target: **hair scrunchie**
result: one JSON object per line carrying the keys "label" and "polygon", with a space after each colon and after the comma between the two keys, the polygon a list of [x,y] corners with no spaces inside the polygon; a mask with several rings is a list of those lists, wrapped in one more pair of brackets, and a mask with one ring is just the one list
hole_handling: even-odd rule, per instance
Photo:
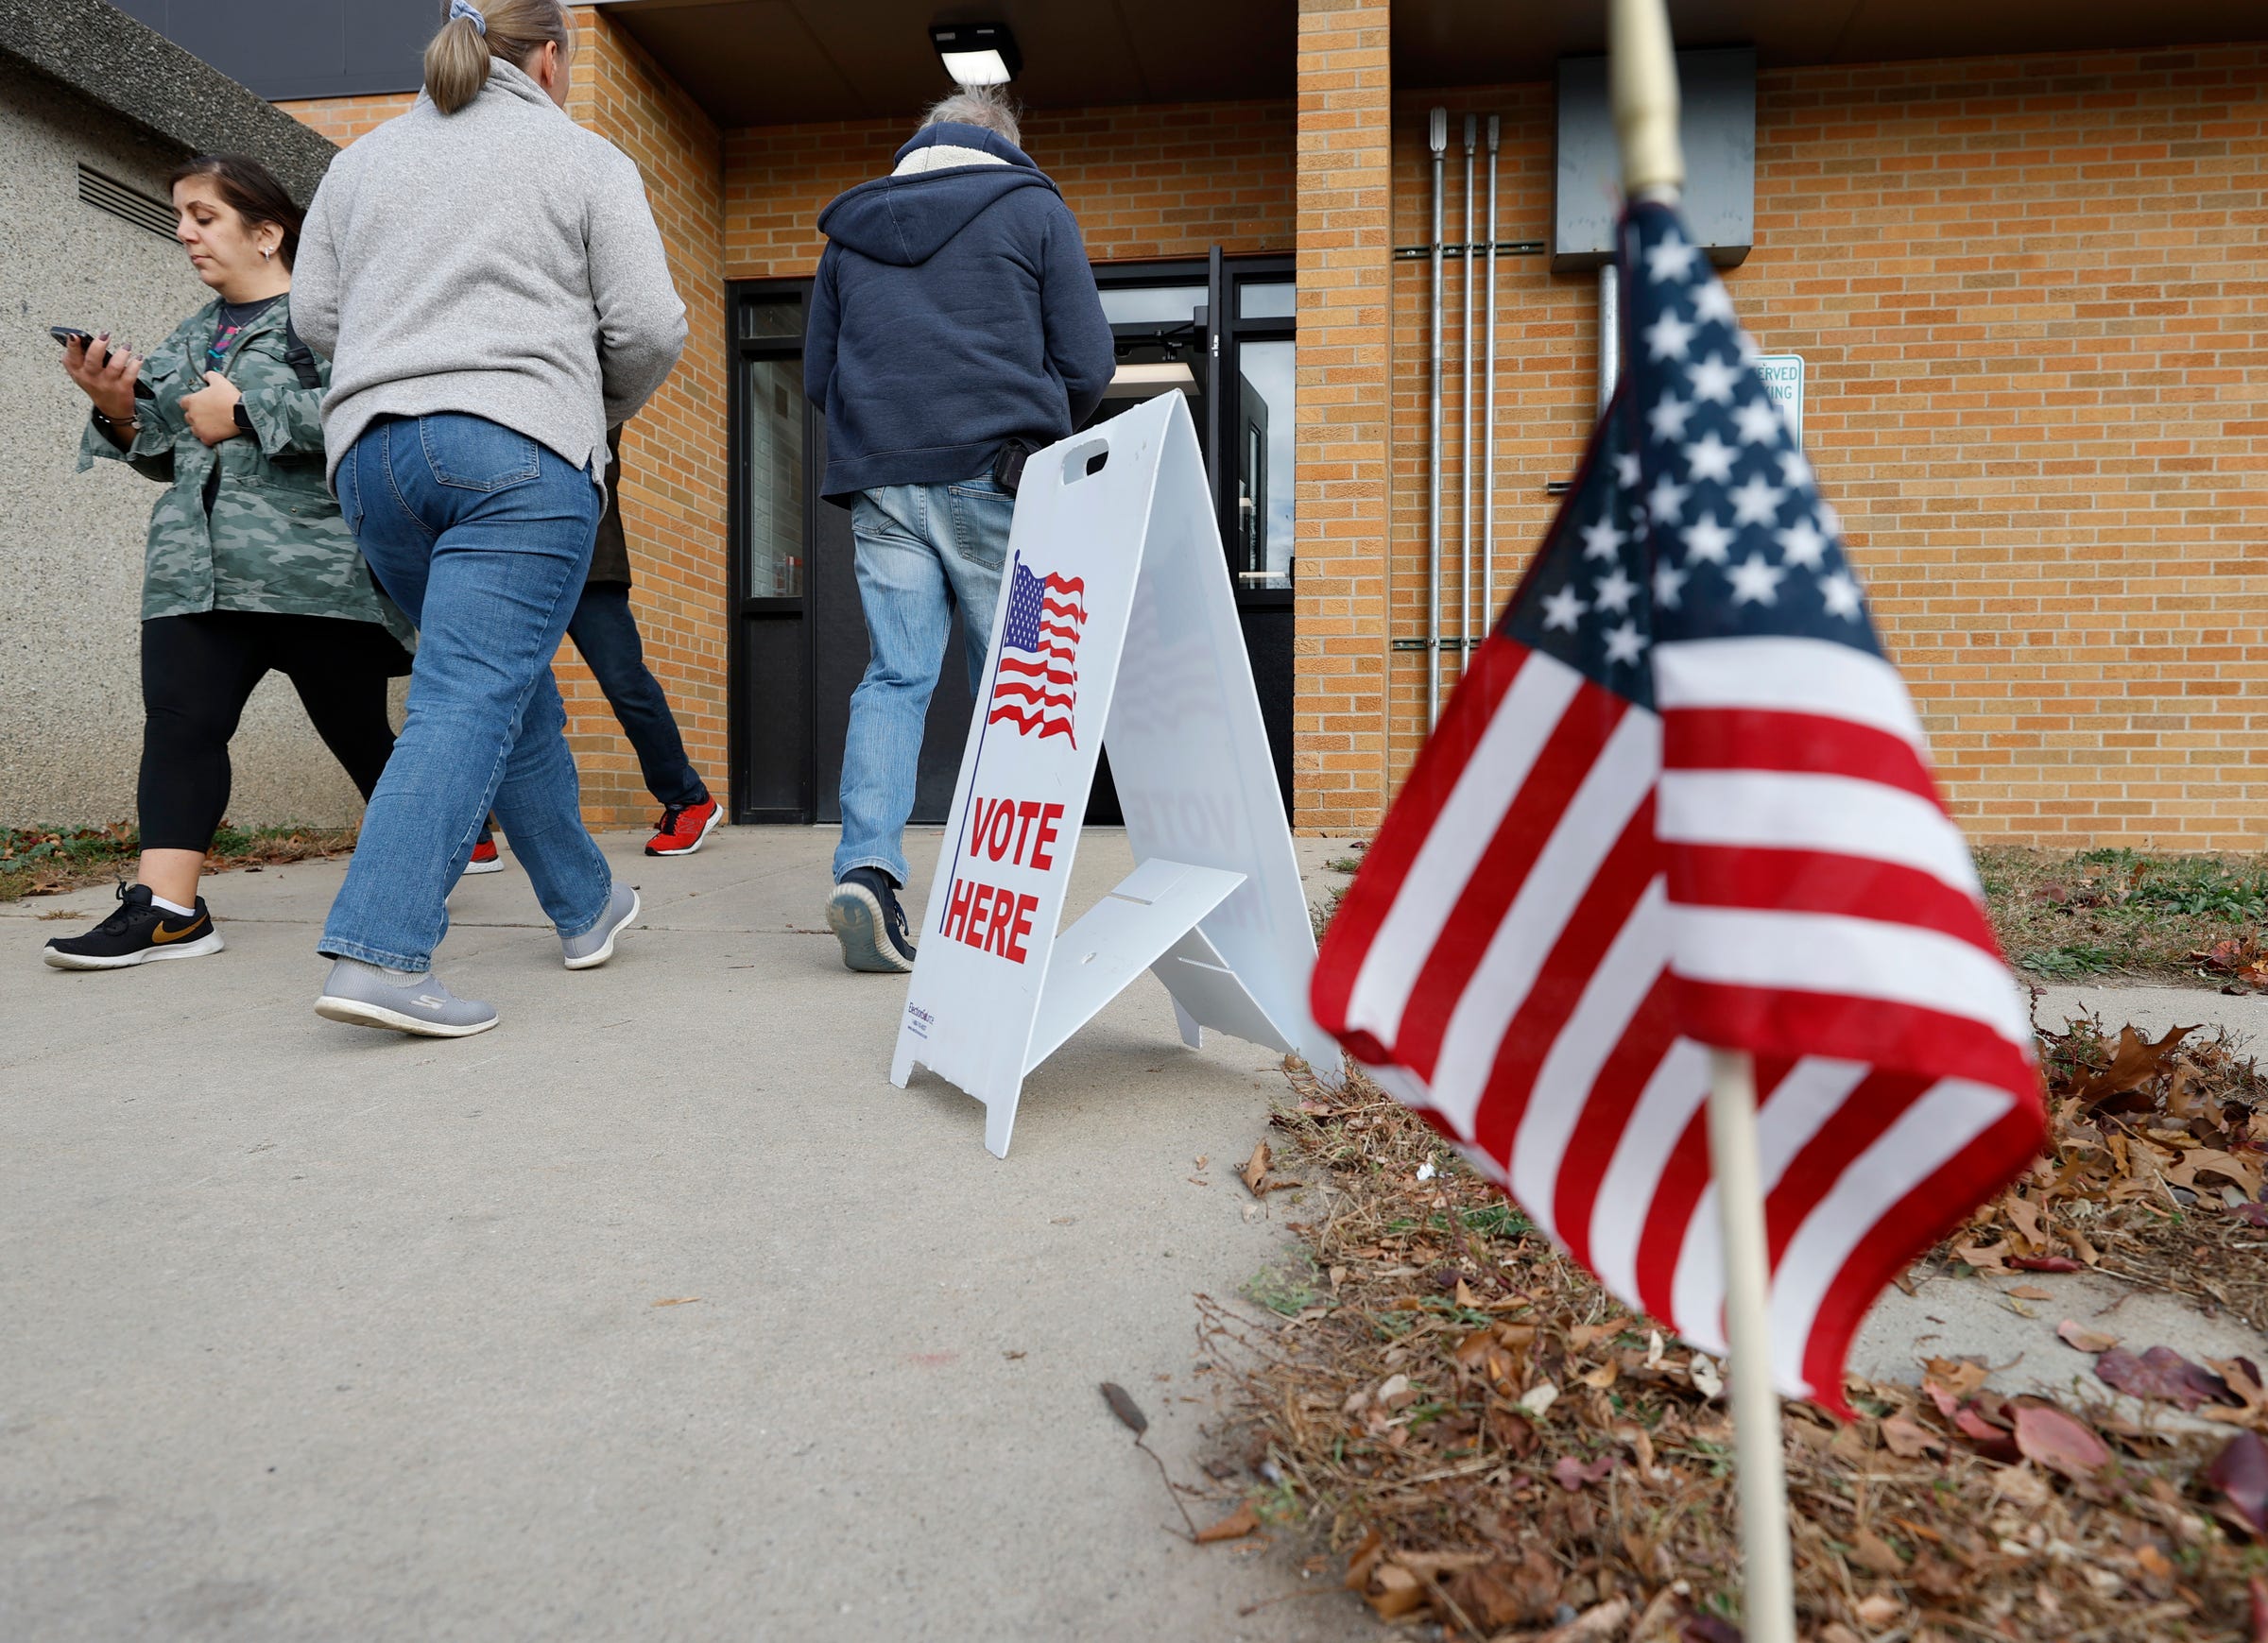
{"label": "hair scrunchie", "polygon": [[488,33],[488,22],[481,10],[469,0],[452,0],[447,18],[453,22],[459,19],[470,20],[477,33],[485,39]]}

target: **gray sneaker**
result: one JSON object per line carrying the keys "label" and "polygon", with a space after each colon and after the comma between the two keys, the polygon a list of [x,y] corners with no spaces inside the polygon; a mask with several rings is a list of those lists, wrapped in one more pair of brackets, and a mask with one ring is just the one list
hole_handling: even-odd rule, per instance
{"label": "gray sneaker", "polygon": [[638,916],[642,906],[636,888],[615,882],[606,912],[594,926],[577,936],[561,938],[565,967],[572,971],[600,967],[612,956],[617,935]]}
{"label": "gray sneaker", "polygon": [[400,973],[352,960],[336,960],[315,1008],[318,1016],[340,1023],[392,1030],[410,1035],[438,1037],[461,1037],[487,1031],[499,1023],[498,1012],[486,1002],[458,999],[432,973],[404,979]]}

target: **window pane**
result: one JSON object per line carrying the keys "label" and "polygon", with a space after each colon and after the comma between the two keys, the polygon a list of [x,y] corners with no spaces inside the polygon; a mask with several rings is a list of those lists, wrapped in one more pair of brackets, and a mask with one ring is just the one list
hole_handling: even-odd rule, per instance
{"label": "window pane", "polygon": [[1286,589],[1292,585],[1295,515],[1295,343],[1289,340],[1244,341],[1237,350],[1239,379],[1233,427],[1238,476],[1236,539],[1231,550],[1238,587],[1245,589]]}
{"label": "window pane", "polygon": [[1187,324],[1194,320],[1196,310],[1206,305],[1209,292],[1204,284],[1190,285],[1105,288],[1099,293],[1107,318],[1110,324]]}
{"label": "window pane", "polygon": [[1296,284],[1290,281],[1263,282],[1256,282],[1240,284],[1238,291],[1238,317],[1248,319],[1270,318],[1291,318],[1296,317]]}
{"label": "window pane", "polygon": [[802,305],[799,297],[788,297],[744,300],[741,306],[741,337],[745,340],[802,336]]}
{"label": "window pane", "polygon": [[752,597],[798,597],[804,591],[804,410],[800,360],[790,358],[746,362],[745,422],[748,595]]}

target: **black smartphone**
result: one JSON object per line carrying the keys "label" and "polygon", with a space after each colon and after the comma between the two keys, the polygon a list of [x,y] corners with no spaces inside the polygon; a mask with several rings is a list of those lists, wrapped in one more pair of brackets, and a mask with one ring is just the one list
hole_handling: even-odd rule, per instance
{"label": "black smartphone", "polygon": [[90,346],[94,340],[93,334],[83,330],[62,326],[52,326],[49,333],[60,345],[67,346],[74,340],[77,340],[84,346]]}

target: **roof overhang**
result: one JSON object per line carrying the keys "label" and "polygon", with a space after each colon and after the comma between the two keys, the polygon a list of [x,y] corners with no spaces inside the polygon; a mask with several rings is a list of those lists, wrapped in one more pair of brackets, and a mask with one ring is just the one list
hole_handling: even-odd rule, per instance
{"label": "roof overhang", "polygon": [[[910,115],[952,89],[928,37],[933,23],[999,21],[1011,26],[1025,60],[1012,94],[1027,106],[1049,109],[1291,96],[1295,90],[1297,0],[593,0],[634,36],[721,125],[730,128]],[[1762,67],[2184,45],[2259,37],[2267,28],[2258,0],[1671,0],[1673,26],[1681,47],[1753,44]],[[1544,81],[1558,58],[1605,50],[1606,0],[1395,0],[1392,9],[1393,75],[1397,86],[1421,88]]]}

